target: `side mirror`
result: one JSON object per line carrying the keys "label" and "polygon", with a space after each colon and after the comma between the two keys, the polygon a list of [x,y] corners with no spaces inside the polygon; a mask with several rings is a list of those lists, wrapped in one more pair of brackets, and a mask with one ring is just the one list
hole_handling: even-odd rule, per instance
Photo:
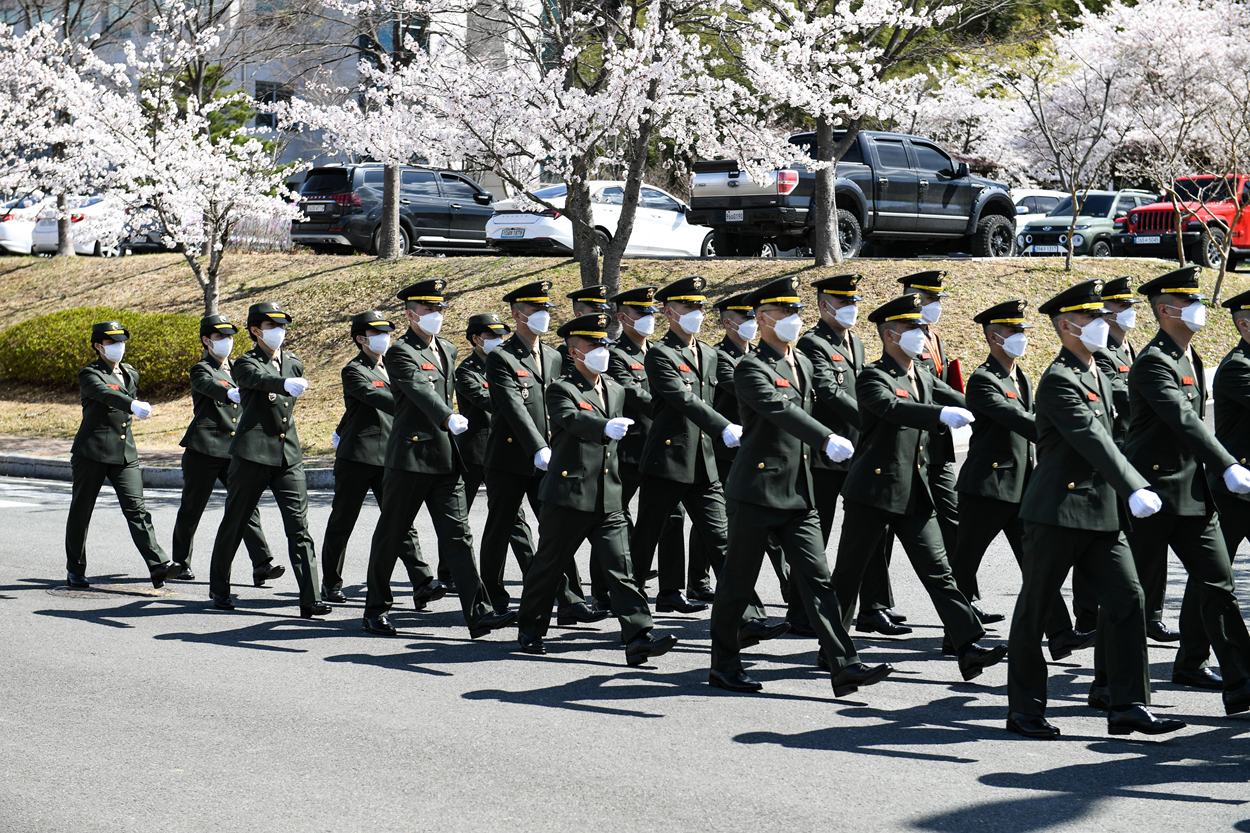
{"label": "side mirror", "polygon": [[682,214],[686,214],[690,207],[682,203],[678,203],[677,213]]}
{"label": "side mirror", "polygon": [[1023,205],[1016,205],[1016,215],[1024,215],[1029,213],[1027,207]]}
{"label": "side mirror", "polygon": [[474,200],[477,204],[484,205],[490,205],[493,201],[493,192],[479,192],[474,195]]}
{"label": "side mirror", "polygon": [[959,163],[955,173],[955,178],[964,178],[969,176],[969,168],[966,162]]}

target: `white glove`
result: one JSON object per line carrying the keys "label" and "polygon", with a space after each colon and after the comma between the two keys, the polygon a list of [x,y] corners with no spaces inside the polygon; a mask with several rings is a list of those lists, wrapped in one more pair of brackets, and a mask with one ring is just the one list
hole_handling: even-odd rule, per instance
{"label": "white glove", "polygon": [[549,447],[545,447],[536,452],[534,459],[534,465],[539,469],[543,471],[547,471],[551,457],[551,451]]}
{"label": "white glove", "polygon": [[834,462],[842,462],[850,458],[854,452],[854,445],[847,439],[835,434],[830,436],[825,445],[824,452],[829,459]]}
{"label": "white glove", "polygon": [[605,436],[614,440],[621,440],[626,434],[630,426],[634,424],[634,420],[626,418],[613,418],[607,422],[604,431]]}
{"label": "white glove", "polygon": [[724,443],[728,448],[736,448],[740,446],[743,430],[741,425],[731,423],[724,428],[721,435]]}
{"label": "white glove", "polygon": [[1245,494],[1250,493],[1250,471],[1238,464],[1234,464],[1227,469],[1223,475],[1226,486],[1232,492],[1236,494]]}
{"label": "white glove", "polygon": [[131,404],[130,409],[133,414],[140,419],[146,419],[152,414],[152,407],[149,402],[134,400]]}
{"label": "white glove", "polygon": [[237,404],[241,402],[241,393],[238,387],[227,390],[227,396],[230,401]]}
{"label": "white glove", "polygon": [[341,438],[337,431],[333,431],[331,435],[330,441],[331,441],[332,448],[337,448],[341,442]]}
{"label": "white glove", "polygon": [[453,414],[449,416],[447,423],[448,430],[454,435],[459,435],[465,432],[469,426],[469,422],[467,418],[460,414]]}
{"label": "white glove", "polygon": [[940,421],[949,427],[954,428],[961,428],[973,422],[975,418],[971,412],[963,408],[947,406],[942,408],[940,416]]}
{"label": "white glove", "polygon": [[287,393],[292,396],[297,397],[306,391],[309,387],[308,381],[302,377],[287,378],[284,382],[284,387]]}
{"label": "white glove", "polygon": [[1134,517],[1141,518],[1149,517],[1162,509],[1162,502],[1156,493],[1148,489],[1140,489],[1129,496],[1129,508]]}

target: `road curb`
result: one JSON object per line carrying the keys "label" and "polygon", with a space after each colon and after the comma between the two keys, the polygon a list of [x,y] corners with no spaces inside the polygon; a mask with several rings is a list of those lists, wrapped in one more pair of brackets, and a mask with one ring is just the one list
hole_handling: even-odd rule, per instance
{"label": "road curb", "polygon": [[[0,458],[0,476],[32,478],[62,481],[73,481],[70,458],[16,453],[1,453]],[[182,489],[183,484],[182,468],[140,465],[144,488]],[[305,470],[309,490],[333,490],[334,481],[332,468],[311,468]]]}

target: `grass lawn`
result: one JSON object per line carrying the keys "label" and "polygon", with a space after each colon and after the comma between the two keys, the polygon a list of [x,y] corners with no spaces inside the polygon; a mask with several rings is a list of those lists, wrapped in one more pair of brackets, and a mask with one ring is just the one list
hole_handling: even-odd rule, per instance
{"label": "grass lawn", "polygon": [[[300,253],[228,254],[223,265],[221,310],[241,325],[251,302],[278,300],[295,316],[286,344],[303,360],[312,386],[297,408],[301,439],[308,453],[330,453],[329,437],[343,410],[338,371],[355,353],[347,332],[351,314],[380,307],[395,320],[403,319],[394,291],[419,279],[439,277],[447,279],[449,306],[442,334],[468,350],[462,334],[466,317],[485,310],[508,314],[499,297],[515,286],[538,279],[551,279],[557,299],[580,285],[576,263],[559,258],[465,257],[411,258],[388,264],[367,256],[328,256]],[[745,259],[703,260],[629,260],[624,264],[622,285],[662,284],[692,273],[707,278],[710,298],[741,292],[766,280],[798,269],[803,283],[846,270],[864,273],[861,319],[877,304],[899,293],[896,277],[924,269],[946,268],[949,293],[938,328],[952,357],[961,359],[966,377],[987,355],[984,338],[970,317],[991,304],[1012,298],[1028,299],[1032,311],[1061,288],[1090,277],[1134,276],[1134,285],[1176,267],[1153,259],[1077,259],[1073,273],[1064,272],[1062,257],[999,260],[906,261],[855,260],[842,269],[815,269],[806,261]],[[173,253],[115,259],[0,257],[0,328],[49,312],[71,307],[107,305],[125,309],[202,314],[202,295],[183,259]],[[80,407],[75,395],[9,384],[0,398],[0,433],[72,437],[79,423]],[[140,446],[176,447],[191,416],[190,394],[156,403],[153,417],[134,426]],[[1237,340],[1227,314],[1221,309],[1195,342],[1211,368]],[[1053,357],[1058,341],[1049,326],[1038,326],[1023,365],[1034,380]],[[1249,273],[1229,274],[1222,297],[1250,288]],[[878,339],[865,320],[857,329],[867,344],[870,361],[880,355]],[[1131,339],[1140,346],[1154,333],[1148,313]],[[571,315],[567,300],[556,309],[552,330]],[[703,331],[709,343],[722,338],[718,326]],[[804,317],[813,324],[817,316],[810,308]],[[814,301],[813,290],[804,289],[805,301]]]}

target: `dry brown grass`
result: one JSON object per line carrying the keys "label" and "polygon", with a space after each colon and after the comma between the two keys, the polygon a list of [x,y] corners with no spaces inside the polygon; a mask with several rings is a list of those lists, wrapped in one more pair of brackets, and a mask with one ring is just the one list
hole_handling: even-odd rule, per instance
{"label": "dry brown grass", "polygon": [[[345,324],[353,313],[377,307],[401,318],[395,290],[422,278],[445,277],[450,302],[443,334],[467,348],[460,334],[467,316],[484,311],[508,312],[498,297],[519,284],[543,278],[552,280],[557,298],[579,286],[577,265],[565,259],[492,257],[414,258],[387,264],[366,256],[323,256],[301,253],[230,255],[223,265],[221,310],[241,322],[249,304],[262,300],[280,300],[295,316],[288,344],[304,360],[312,387],[300,403],[301,436],[307,452],[328,453],[328,438],[342,411],[339,370],[354,353]],[[1079,259],[1074,273],[1064,273],[1061,259],[923,261],[859,260],[844,269],[816,269],[804,260],[630,260],[623,266],[623,285],[662,284],[694,272],[707,278],[712,298],[746,290],[767,279],[798,270],[804,283],[843,271],[863,272],[864,313],[897,293],[896,277],[931,267],[947,269],[950,292],[939,327],[952,358],[961,358],[966,375],[985,358],[984,338],[970,316],[993,303],[1022,296],[1032,308],[1069,284],[1093,277],[1134,276],[1135,284],[1175,267],[1159,260]],[[179,256],[161,254],[110,260],[87,258],[64,260],[0,257],[0,328],[62,308],[96,305],[199,315],[202,296]],[[0,433],[71,437],[78,426],[79,406],[75,397],[24,387],[7,387],[0,401]],[[190,417],[190,395],[159,403],[152,418],[135,426],[140,445],[175,447]],[[1212,367],[1236,341],[1226,314],[1214,314],[1196,344]],[[1034,379],[1052,358],[1058,342],[1048,326],[1037,327],[1024,365]],[[1224,297],[1250,288],[1250,273],[1229,274]],[[1147,312],[1132,340],[1141,344],[1154,332]],[[859,326],[873,359],[879,354],[879,343],[870,328]],[[555,321],[563,321],[571,311],[567,302],[556,310]],[[713,342],[722,336],[717,326],[704,336]]]}

